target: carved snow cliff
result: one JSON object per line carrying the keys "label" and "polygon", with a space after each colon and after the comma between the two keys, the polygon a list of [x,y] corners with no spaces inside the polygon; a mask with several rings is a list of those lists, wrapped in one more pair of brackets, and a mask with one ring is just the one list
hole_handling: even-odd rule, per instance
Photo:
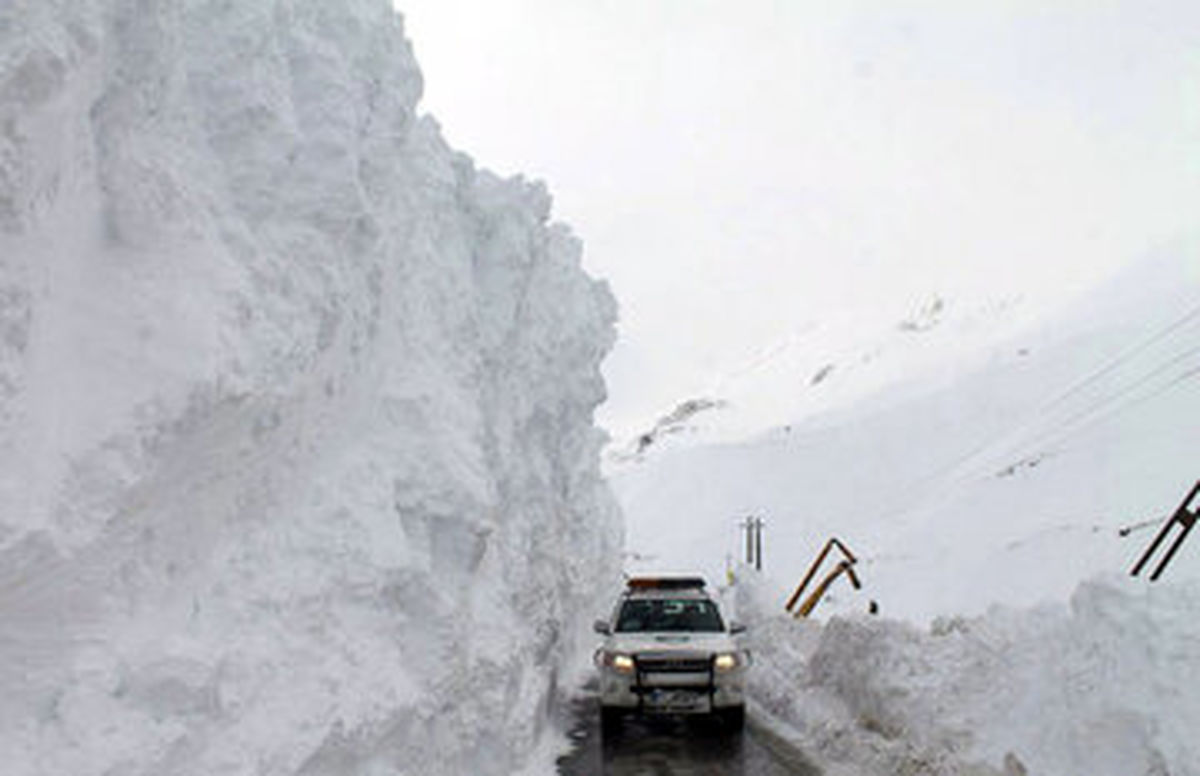
{"label": "carved snow cliff", "polygon": [[493,177],[447,147],[433,121],[416,113],[422,80],[398,19],[385,0],[175,2],[14,0],[0,8],[0,729],[6,774],[507,773],[521,766],[543,731],[547,698],[594,608],[587,596],[617,573],[620,521],[600,476],[592,410],[605,396],[598,365],[612,343],[615,308],[607,289],[582,273],[578,240],[549,220],[550,198],[540,185]]}

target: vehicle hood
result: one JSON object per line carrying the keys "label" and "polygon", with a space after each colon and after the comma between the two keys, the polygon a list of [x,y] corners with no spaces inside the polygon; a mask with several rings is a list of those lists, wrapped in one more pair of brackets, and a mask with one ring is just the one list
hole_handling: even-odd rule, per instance
{"label": "vehicle hood", "polygon": [[673,652],[727,652],[736,651],[737,647],[731,636],[726,633],[693,633],[665,632],[663,633],[631,633],[615,634],[608,640],[608,647],[612,650],[631,653],[650,651]]}

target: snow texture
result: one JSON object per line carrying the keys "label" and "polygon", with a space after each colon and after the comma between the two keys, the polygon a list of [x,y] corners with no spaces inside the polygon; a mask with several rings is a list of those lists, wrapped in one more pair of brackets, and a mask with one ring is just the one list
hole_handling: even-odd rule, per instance
{"label": "snow texture", "polygon": [[[1019,327],[1000,315],[996,328],[971,324],[949,300],[912,325],[888,326],[873,343],[862,329],[839,341],[835,327],[824,340],[799,338],[714,398],[729,404],[686,419],[686,428],[658,438],[638,453],[608,456],[615,490],[625,511],[631,567],[701,571],[716,579],[743,550],[737,525],[749,514],[764,518],[762,574],[735,568],[738,618],[750,623],[752,718],[793,741],[831,776],[961,775],[968,776],[1198,776],[1200,724],[1200,548],[1193,532],[1157,583],[1126,573],[1200,476],[1195,449],[1200,433],[1200,242],[1170,245],[1066,309]],[[837,536],[857,554],[861,591],[838,578],[809,620],[795,621],[782,607],[830,536]],[[830,362],[838,365],[817,382],[810,376]]]}
{"label": "snow texture", "polygon": [[788,738],[823,763],[831,774],[968,774],[1010,776],[1025,774],[1087,774],[1095,776],[1195,776],[1200,754],[1193,732],[1200,721],[1200,697],[1192,690],[1200,680],[1200,625],[1194,616],[1200,603],[1200,586],[1193,582],[1132,591],[1121,577],[1099,577],[1081,584],[1068,604],[1021,610],[997,607],[980,617],[941,619],[925,630],[901,622],[857,616],[835,617],[824,626],[785,615],[764,616],[753,592],[742,592],[742,614],[754,621],[752,691],[760,712],[785,728]]}
{"label": "snow texture", "polygon": [[520,769],[542,742],[559,672],[576,656],[595,592],[615,577],[621,536],[618,513],[599,474],[593,410],[605,395],[598,365],[612,343],[615,307],[607,288],[582,273],[579,241],[549,218],[551,201],[541,184],[498,179],[446,146],[434,121],[416,113],[423,83],[399,19],[386,0],[285,1],[7,0],[0,9],[0,737],[5,774],[498,774]]}
{"label": "snow texture", "polygon": [[[836,370],[813,386],[811,366],[840,348],[836,329],[822,342],[784,354],[752,384],[739,385],[740,399],[688,419],[689,429],[662,436],[636,455],[608,455],[612,482],[627,517],[629,548],[649,565],[723,576],[726,555],[742,557],[737,525],[748,513],[764,517],[765,584],[784,602],[828,538],[837,536],[859,555],[863,593],[837,584],[818,612],[863,611],[874,597],[885,614],[924,623],[940,616],[981,614],[994,602],[1024,607],[1067,600],[1081,581],[1101,572],[1127,569],[1200,476],[1195,453],[1200,417],[1194,410],[1200,400],[1200,244],[1132,267],[1113,283],[1066,310],[1018,328],[1002,316],[994,330],[957,315],[947,302],[938,328],[914,334],[889,325],[875,342],[856,331]],[[1171,577],[1200,578],[1197,549],[1186,546],[1172,564]],[[758,424],[760,409],[798,406],[810,412],[778,416],[764,431]],[[674,527],[678,515],[688,515],[686,531]]]}

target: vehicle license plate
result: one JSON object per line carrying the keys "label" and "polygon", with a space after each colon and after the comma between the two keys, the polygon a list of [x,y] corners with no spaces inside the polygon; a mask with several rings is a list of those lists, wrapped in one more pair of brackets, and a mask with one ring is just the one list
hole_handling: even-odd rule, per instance
{"label": "vehicle license plate", "polygon": [[675,712],[696,712],[703,713],[708,711],[709,701],[705,695],[694,691],[682,690],[654,690],[649,695],[647,700],[653,710],[666,713]]}

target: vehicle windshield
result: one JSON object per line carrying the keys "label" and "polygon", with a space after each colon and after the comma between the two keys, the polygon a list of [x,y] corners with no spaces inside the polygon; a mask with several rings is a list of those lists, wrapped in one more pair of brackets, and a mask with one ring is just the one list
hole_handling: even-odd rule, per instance
{"label": "vehicle windshield", "polygon": [[637,599],[627,601],[622,605],[616,626],[616,632],[723,632],[724,626],[716,606],[712,601],[700,599]]}

